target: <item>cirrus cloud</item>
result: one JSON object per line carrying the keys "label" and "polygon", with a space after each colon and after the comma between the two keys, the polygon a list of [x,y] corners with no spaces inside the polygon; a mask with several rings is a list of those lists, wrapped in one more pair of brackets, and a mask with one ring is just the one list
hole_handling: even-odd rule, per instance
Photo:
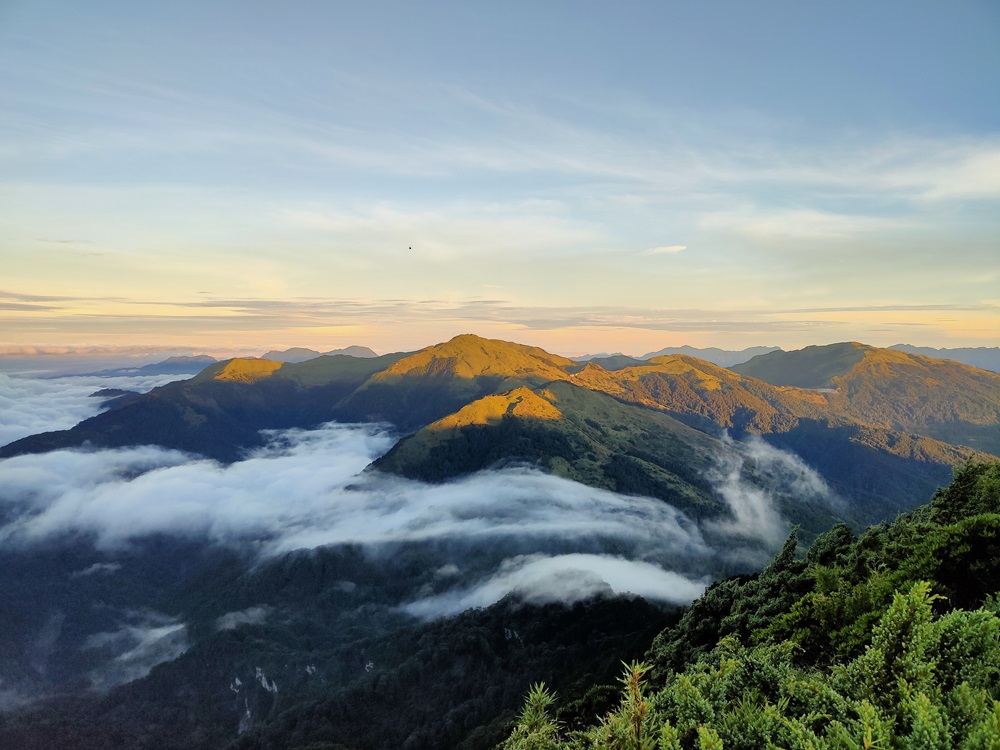
{"label": "cirrus cloud", "polygon": [[687,249],[687,246],[681,245],[670,245],[668,246],[662,246],[652,247],[644,250],[642,254],[646,256],[665,254],[676,254]]}

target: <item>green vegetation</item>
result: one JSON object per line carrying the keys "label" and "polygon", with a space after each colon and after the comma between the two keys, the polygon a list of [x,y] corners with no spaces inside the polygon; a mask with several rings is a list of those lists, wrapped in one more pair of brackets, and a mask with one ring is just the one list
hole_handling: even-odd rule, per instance
{"label": "green vegetation", "polygon": [[270,377],[283,366],[282,362],[249,358],[236,358],[217,363],[206,368],[196,378],[201,380],[208,379],[238,383],[252,383]]}
{"label": "green vegetation", "polygon": [[890,349],[881,349],[854,343],[845,343],[763,355],[731,369],[774,385],[829,390],[813,395],[822,399],[822,413],[843,422],[907,433],[914,433],[1000,455],[1000,374],[978,369],[954,361],[937,359]]}
{"label": "green vegetation", "polygon": [[857,538],[845,527],[837,527],[815,541],[803,559],[796,559],[794,534],[772,563],[758,575],[720,582],[708,590],[675,626],[658,635],[644,662],[626,665],[619,705],[583,729],[567,730],[552,712],[555,696],[537,684],[504,748],[636,748],[816,748],[1000,748],[1000,542],[1000,464],[969,464],[957,471],[953,483],[920,508],[890,524],[873,527]]}
{"label": "green vegetation", "polygon": [[844,342],[823,346],[810,346],[794,351],[776,351],[754,357],[745,363],[734,365],[731,369],[739,373],[779,386],[791,386],[814,389],[831,387],[832,378],[845,375],[865,358],[867,352],[874,351],[873,347],[866,346],[855,342]]}
{"label": "green vegetation", "polygon": [[326,356],[300,363],[286,364],[264,360],[228,360],[211,365],[192,379],[170,383],[141,396],[115,403],[113,409],[86,420],[71,429],[34,435],[0,448],[0,457],[82,446],[118,447],[145,444],[155,444],[199,454],[225,462],[237,461],[250,449],[264,444],[260,430],[313,426],[336,419],[335,405],[372,376],[406,355],[395,354],[374,358],[358,358],[347,356]]}
{"label": "green vegetation", "polygon": [[613,371],[623,369],[626,367],[638,366],[642,366],[646,364],[646,360],[640,359],[625,355],[618,354],[605,357],[594,358],[588,361],[599,365],[607,371]]}
{"label": "green vegetation", "polygon": [[696,516],[721,510],[713,495],[705,474],[725,449],[720,441],[683,424],[662,413],[621,403],[603,394],[558,381],[536,393],[522,387],[502,396],[488,396],[400,441],[376,466],[388,471],[428,481],[438,481],[505,463],[518,462],[540,466],[558,475],[594,486],[625,493],[659,497]]}
{"label": "green vegetation", "polygon": [[554,380],[566,380],[570,369],[577,366],[572,360],[550,354],[539,348],[462,334],[445,343],[430,347],[402,359],[374,375],[337,406],[338,419],[350,421],[379,421],[392,423],[403,433],[411,432],[445,417],[486,396],[503,393],[525,385],[536,387]]}
{"label": "green vegetation", "polygon": [[[217,550],[193,578],[180,574],[186,561],[199,556],[198,544],[166,551],[166,574],[147,573],[156,562],[154,549],[136,550],[135,562],[147,569],[130,575],[127,587],[104,582],[101,598],[116,605],[157,591],[156,610],[178,613],[188,624],[191,648],[177,659],[158,666],[147,676],[98,696],[83,687],[10,713],[0,712],[0,748],[102,750],[281,750],[332,747],[387,750],[409,748],[486,750],[502,740],[516,711],[524,685],[542,681],[567,694],[614,679],[619,658],[638,659],[671,615],[637,597],[598,597],[569,606],[558,604],[531,605],[513,596],[494,605],[431,622],[419,622],[395,609],[397,601],[434,580],[440,554],[429,546],[397,549],[391,561],[369,560],[361,549],[341,547],[294,555],[251,571]],[[72,650],[96,668],[101,663],[95,650],[82,648],[88,623],[77,623],[77,616],[114,622],[112,614],[76,588],[100,584],[95,578],[68,580],[51,572],[64,566],[65,552],[53,552],[45,569],[33,568],[35,580],[7,582],[18,610],[0,613],[0,625],[17,627],[26,614],[48,615],[40,594],[54,585],[69,588],[70,615],[64,628],[75,636]],[[272,613],[263,621],[218,631],[217,617],[250,604],[267,605]],[[258,667],[278,686],[275,693],[264,688],[256,675]],[[241,732],[239,726],[248,709],[253,718]]]}
{"label": "green vegetation", "polygon": [[744,377],[730,370],[685,355],[671,355],[652,359],[642,365],[608,372],[592,364],[577,373],[574,381],[589,388],[607,393],[624,401],[663,410],[697,427],[717,426],[734,430],[737,434],[781,432],[792,428],[803,418],[824,416],[822,403],[799,397],[762,381]]}

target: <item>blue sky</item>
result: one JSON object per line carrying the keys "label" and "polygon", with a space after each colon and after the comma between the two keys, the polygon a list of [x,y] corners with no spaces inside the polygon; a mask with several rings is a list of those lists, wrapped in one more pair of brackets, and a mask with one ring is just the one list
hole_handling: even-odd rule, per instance
{"label": "blue sky", "polygon": [[415,348],[468,331],[572,353],[616,349],[637,354],[673,344],[792,347],[843,340],[947,346],[1000,344],[1000,7],[994,2],[451,3],[211,2],[135,3],[0,1],[0,347],[169,344],[211,351],[297,345],[331,348],[359,342],[382,351]]}

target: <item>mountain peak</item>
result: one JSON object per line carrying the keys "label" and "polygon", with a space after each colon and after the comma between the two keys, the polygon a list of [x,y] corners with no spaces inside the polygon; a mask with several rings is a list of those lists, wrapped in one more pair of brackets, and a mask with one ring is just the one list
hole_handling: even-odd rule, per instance
{"label": "mountain peak", "polygon": [[505,393],[486,396],[465,406],[457,412],[429,425],[427,429],[434,431],[452,429],[472,425],[482,425],[499,423],[507,415],[523,418],[554,420],[560,419],[562,415],[558,408],[544,398],[527,387],[522,386]]}
{"label": "mountain peak", "polygon": [[887,351],[857,342],[841,342],[827,345],[809,346],[802,349],[790,351],[776,351],[757,356],[744,363],[731,367],[733,371],[779,386],[791,386],[816,389],[829,387],[833,378],[844,376],[864,360],[870,352]]}
{"label": "mountain peak", "polygon": [[236,358],[220,362],[203,370],[201,374],[196,376],[195,380],[212,379],[212,380],[242,383],[252,383],[270,376],[283,367],[284,363],[263,359],[241,358]]}
{"label": "mountain peak", "polygon": [[546,380],[567,379],[567,368],[579,367],[573,360],[549,353],[542,349],[500,340],[488,339],[471,334],[462,334],[446,342],[428,347],[395,363],[381,374],[380,378],[417,375],[446,376],[465,379],[486,376],[522,378],[528,377]]}

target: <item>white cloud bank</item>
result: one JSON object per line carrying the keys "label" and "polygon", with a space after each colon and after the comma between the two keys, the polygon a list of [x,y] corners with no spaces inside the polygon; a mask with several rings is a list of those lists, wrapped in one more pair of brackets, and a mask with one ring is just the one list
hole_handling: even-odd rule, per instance
{"label": "white cloud bank", "polygon": [[694,580],[652,564],[605,555],[577,554],[550,556],[541,555],[519,556],[505,561],[495,575],[469,589],[455,590],[409,603],[402,609],[419,617],[430,618],[457,614],[471,608],[488,606],[512,592],[531,604],[557,601],[574,602],[600,593],[637,594],[652,600],[686,604],[699,596],[705,589],[709,579]]}
{"label": "white cloud bank", "polygon": [[[813,503],[837,509],[841,501],[818,473],[793,454],[770,445],[755,435],[737,443],[725,433],[724,441],[736,448],[709,476],[716,490],[729,507],[730,517],[705,521],[704,530],[718,532],[731,537],[762,541],[772,547],[777,546],[790,530],[790,523],[781,516],[775,501],[775,494],[780,493],[795,497],[798,502]],[[755,474],[752,481],[748,476],[748,468]]]}
{"label": "white cloud bank", "polygon": [[27,544],[68,534],[91,535],[99,547],[112,549],[140,537],[157,533],[201,536],[222,544],[255,544],[265,556],[331,544],[353,543],[373,546],[417,541],[539,538],[571,540],[576,545],[599,539],[621,539],[654,552],[671,551],[686,558],[711,555],[693,521],[661,500],[618,495],[524,468],[482,472],[438,486],[362,470],[392,445],[393,437],[370,426],[328,424],[318,430],[282,432],[270,446],[229,467],[153,446],[97,451],[59,451],[0,460],[0,507],[16,516],[0,529],[0,539],[9,544]]}
{"label": "white cloud bank", "polygon": [[0,372],[0,446],[30,435],[48,431],[68,429],[81,421],[98,413],[103,399],[90,396],[97,390],[112,388],[144,392],[179,378],[175,376],[115,377],[109,378],[88,376],[45,379],[11,376]]}
{"label": "white cloud bank", "polygon": [[[666,601],[690,601],[704,588],[703,575],[744,543],[758,549],[779,543],[787,530],[769,491],[747,481],[740,459],[721,467],[716,489],[730,507],[731,519],[699,524],[663,501],[600,490],[526,468],[485,471],[436,486],[364,469],[393,445],[394,437],[379,426],[327,424],[316,429],[273,432],[271,443],[243,461],[226,466],[155,446],[93,451],[67,450],[0,460],[0,543],[21,548],[70,536],[90,537],[97,547],[111,551],[154,533],[187,536],[252,550],[264,558],[325,545],[354,544],[389,552],[399,543],[437,543],[459,551],[455,562],[477,560],[476,575],[455,580],[452,590],[409,604],[410,611],[421,616],[488,604],[515,589],[531,600],[569,600],[609,589]],[[821,479],[794,458],[758,442],[733,448],[786,489],[819,496],[826,491]],[[12,412],[28,415],[24,402],[43,401],[54,390],[24,382]],[[71,385],[51,413],[65,419],[73,414],[86,387]],[[233,613],[219,628],[254,619],[262,612]],[[732,550],[717,551],[720,536],[734,542]]]}

